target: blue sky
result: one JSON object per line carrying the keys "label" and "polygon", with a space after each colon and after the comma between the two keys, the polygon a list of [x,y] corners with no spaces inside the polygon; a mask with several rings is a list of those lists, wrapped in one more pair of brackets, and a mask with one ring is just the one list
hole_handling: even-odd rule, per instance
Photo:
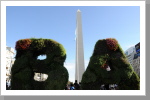
{"label": "blue sky", "polygon": [[88,63],[93,51],[95,43],[100,39],[111,38],[116,38],[124,51],[128,49],[130,47],[140,42],[140,7],[138,6],[38,6],[34,7],[24,6],[7,6],[6,11],[6,45],[10,47],[15,48],[15,44],[17,40],[22,39],[35,37],[33,38],[44,38],[53,39],[57,41],[63,45],[66,50],[67,54],[67,58],[65,62],[65,66],[68,70],[69,74],[69,80],[73,82],[74,82],[75,72],[75,56],[76,44],[75,40],[76,18],[76,13],[78,9],[80,9],[82,14],[82,26],[83,36],[84,50],[85,68],[87,67]]}

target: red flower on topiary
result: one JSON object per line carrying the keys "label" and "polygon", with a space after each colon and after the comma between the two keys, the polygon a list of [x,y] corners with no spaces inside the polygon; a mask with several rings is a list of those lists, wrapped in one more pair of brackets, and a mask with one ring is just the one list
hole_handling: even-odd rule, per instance
{"label": "red flower on topiary", "polygon": [[101,67],[101,68],[106,69],[108,66],[108,64],[103,64]]}
{"label": "red flower on topiary", "polygon": [[15,49],[18,50],[27,50],[29,47],[31,43],[31,40],[29,39],[22,39],[24,40],[20,40],[16,42],[16,46]]}
{"label": "red flower on topiary", "polygon": [[118,43],[115,39],[111,38],[107,38],[106,41],[107,45],[110,50],[116,51],[118,48]]}

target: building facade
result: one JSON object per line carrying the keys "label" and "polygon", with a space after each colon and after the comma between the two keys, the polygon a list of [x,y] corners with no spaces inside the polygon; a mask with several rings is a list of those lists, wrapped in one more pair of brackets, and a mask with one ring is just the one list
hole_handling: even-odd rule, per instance
{"label": "building facade", "polygon": [[6,80],[9,80],[11,76],[11,68],[14,63],[15,60],[14,57],[15,52],[14,54],[14,49],[10,47],[6,47]]}
{"label": "building facade", "polygon": [[140,57],[139,57],[135,59],[133,59],[133,65],[132,66],[134,70],[138,75],[140,78]]}
{"label": "building facade", "polygon": [[140,78],[140,41],[139,43],[135,45],[136,54],[134,54],[133,63],[133,65],[132,65],[134,69],[134,70],[138,75]]}
{"label": "building facade", "polygon": [[133,65],[133,60],[134,56],[136,53],[135,46],[133,46],[131,47],[125,51],[126,56],[130,64]]}
{"label": "building facade", "polygon": [[126,56],[129,62],[133,68],[134,70],[138,75],[140,78],[140,42],[138,43],[134,46],[131,47],[125,51]]}

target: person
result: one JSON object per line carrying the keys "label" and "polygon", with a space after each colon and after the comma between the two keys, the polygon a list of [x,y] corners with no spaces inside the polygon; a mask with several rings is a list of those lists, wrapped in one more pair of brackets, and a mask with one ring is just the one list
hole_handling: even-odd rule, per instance
{"label": "person", "polygon": [[75,90],[73,83],[72,85],[71,83],[70,90]]}
{"label": "person", "polygon": [[10,84],[11,86],[10,81],[9,79],[7,82],[8,87],[8,91],[10,88]]}
{"label": "person", "polygon": [[106,85],[102,84],[100,87],[100,90],[105,90],[105,87],[104,86]]}
{"label": "person", "polygon": [[79,82],[79,90],[81,90],[81,82]]}
{"label": "person", "polygon": [[115,85],[115,90],[119,89],[118,88],[118,85],[116,83]]}
{"label": "person", "polygon": [[114,90],[114,84],[110,84],[110,89],[113,90]]}
{"label": "person", "polygon": [[7,80],[6,81],[6,90],[10,90],[10,79],[9,79]]}
{"label": "person", "polygon": [[8,90],[8,81],[6,79],[6,90]]}
{"label": "person", "polygon": [[76,79],[74,85],[76,90],[79,90],[80,87],[78,83],[77,84],[77,80]]}
{"label": "person", "polygon": [[65,90],[69,90],[68,85],[66,85]]}
{"label": "person", "polygon": [[115,88],[113,87],[111,87],[110,90],[115,90]]}
{"label": "person", "polygon": [[109,84],[105,84],[105,90],[109,90]]}

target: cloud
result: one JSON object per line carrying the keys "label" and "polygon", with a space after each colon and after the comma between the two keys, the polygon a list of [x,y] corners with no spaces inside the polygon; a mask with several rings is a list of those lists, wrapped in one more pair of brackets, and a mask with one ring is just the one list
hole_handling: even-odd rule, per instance
{"label": "cloud", "polygon": [[64,66],[69,70],[76,68],[75,67],[75,63],[64,63]]}

